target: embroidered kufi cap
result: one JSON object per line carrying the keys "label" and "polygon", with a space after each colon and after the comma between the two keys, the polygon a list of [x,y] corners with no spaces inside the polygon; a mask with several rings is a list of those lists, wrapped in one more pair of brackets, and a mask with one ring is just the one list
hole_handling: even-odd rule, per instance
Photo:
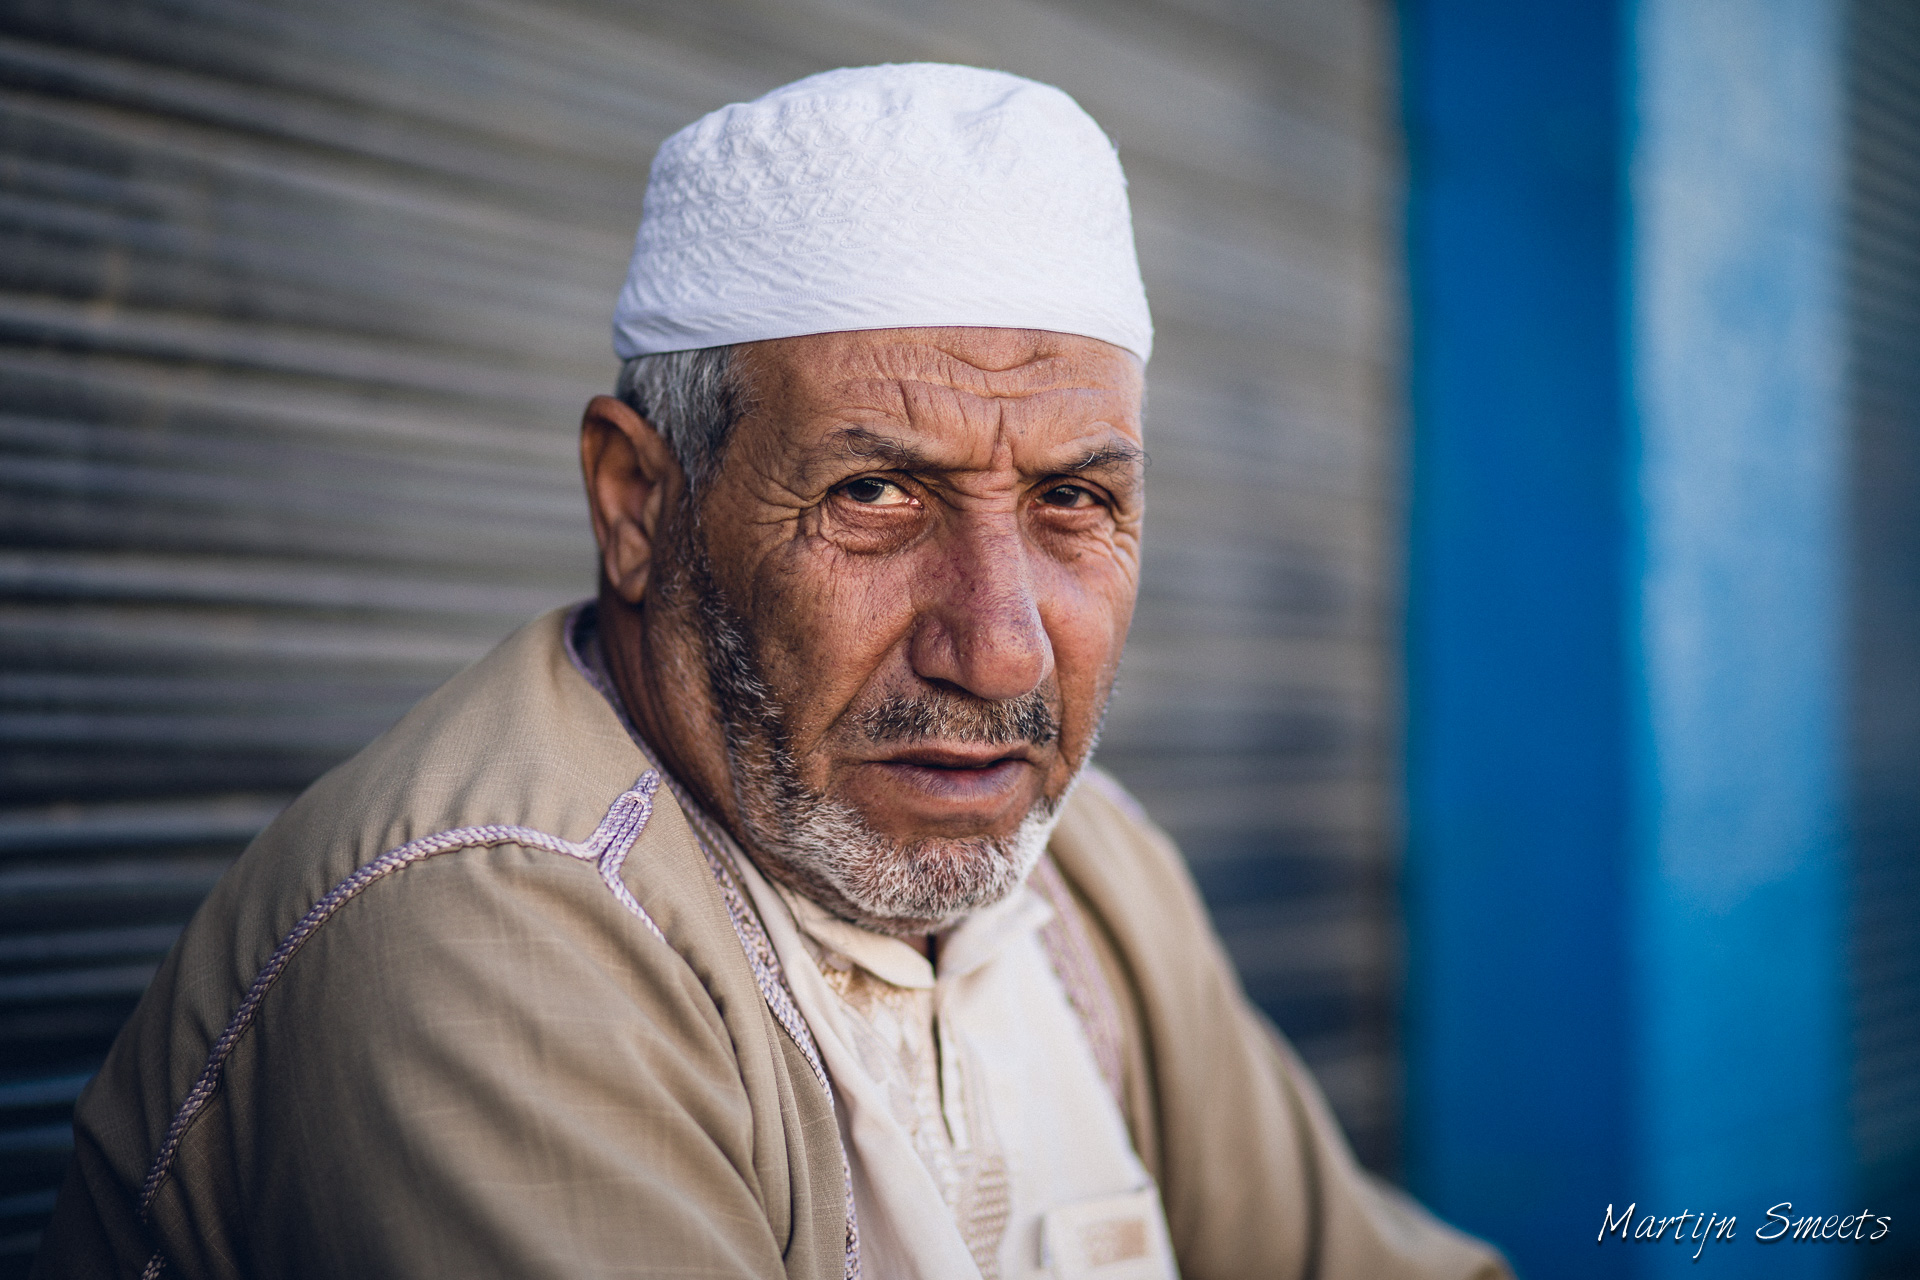
{"label": "embroidered kufi cap", "polygon": [[1096,124],[1064,91],[1010,74],[954,65],[904,64],[835,70],[803,79],[751,102],[723,107],[668,138],[654,159],[631,266],[613,316],[614,349],[622,357],[834,331],[921,326],[980,326],[1042,329],[1099,338],[1148,359],[1153,331],[1135,252],[1125,180],[1112,144]]}

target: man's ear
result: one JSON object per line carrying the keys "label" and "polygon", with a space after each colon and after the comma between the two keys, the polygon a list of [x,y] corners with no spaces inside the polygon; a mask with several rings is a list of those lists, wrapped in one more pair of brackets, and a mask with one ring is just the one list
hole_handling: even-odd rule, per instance
{"label": "man's ear", "polygon": [[685,478],[669,447],[653,426],[620,400],[605,395],[593,397],[583,413],[580,442],[582,466],[592,524],[600,550],[603,578],[617,596],[637,606],[645,595],[660,530],[669,502],[678,500]]}

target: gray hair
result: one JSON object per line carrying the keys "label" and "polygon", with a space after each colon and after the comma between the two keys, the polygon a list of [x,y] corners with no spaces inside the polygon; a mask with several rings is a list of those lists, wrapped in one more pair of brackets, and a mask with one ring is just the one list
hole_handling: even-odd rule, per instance
{"label": "gray hair", "polygon": [[646,355],[627,360],[622,367],[614,394],[658,430],[685,472],[691,495],[698,496],[717,468],[733,428],[748,410],[748,395],[733,361],[734,346],[714,347]]}

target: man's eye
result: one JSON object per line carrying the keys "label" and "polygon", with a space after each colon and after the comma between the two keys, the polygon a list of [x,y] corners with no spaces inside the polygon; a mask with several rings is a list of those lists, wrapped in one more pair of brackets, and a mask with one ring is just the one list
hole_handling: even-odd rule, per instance
{"label": "man's eye", "polygon": [[908,504],[910,497],[900,485],[884,479],[869,477],[864,477],[848,482],[841,491],[854,501],[863,505],[878,506],[898,506]]}
{"label": "man's eye", "polygon": [[1090,505],[1095,501],[1092,493],[1083,487],[1076,485],[1058,485],[1044,492],[1041,496],[1041,501],[1052,506],[1062,508],[1072,508]]}

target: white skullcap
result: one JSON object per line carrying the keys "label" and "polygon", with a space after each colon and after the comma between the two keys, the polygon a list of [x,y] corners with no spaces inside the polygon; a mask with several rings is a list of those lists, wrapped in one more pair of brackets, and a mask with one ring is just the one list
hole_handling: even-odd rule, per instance
{"label": "white skullcap", "polygon": [[803,79],[748,103],[724,106],[667,139],[653,162],[632,262],[613,317],[614,350],[622,357],[835,331],[918,326],[979,326],[1041,329],[1094,337],[1148,358],[1153,330],[1134,249],[1125,180],[1111,142],[1064,91],[1008,74],[955,65],[905,64],[835,70]]}

